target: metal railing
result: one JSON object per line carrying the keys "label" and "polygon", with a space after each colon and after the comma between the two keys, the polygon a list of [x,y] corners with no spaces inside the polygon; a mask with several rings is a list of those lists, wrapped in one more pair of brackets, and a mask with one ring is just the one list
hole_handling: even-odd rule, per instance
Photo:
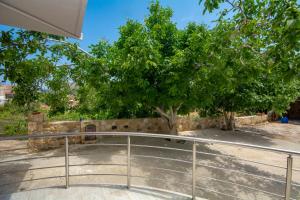
{"label": "metal railing", "polygon": [[[47,179],[63,177],[65,178],[65,187],[69,188],[69,178],[73,176],[83,176],[81,175],[69,175],[69,168],[74,166],[103,165],[127,166],[127,174],[84,174],[87,175],[110,175],[127,177],[127,188],[131,189],[131,178],[148,178],[162,181],[163,179],[155,177],[148,177],[132,175],[131,160],[138,157],[150,159],[158,159],[164,161],[169,161],[180,162],[190,164],[192,169],[191,180],[191,185],[180,183],[178,184],[190,187],[192,191],[190,195],[192,199],[196,199],[196,191],[199,189],[204,190],[236,199],[241,199],[230,194],[226,194],[209,188],[197,185],[197,179],[207,179],[213,181],[234,185],[247,189],[267,194],[279,198],[287,200],[293,199],[291,196],[291,190],[293,186],[300,187],[300,184],[292,184],[292,175],[293,171],[300,172],[300,169],[293,168],[293,156],[300,156],[300,152],[281,149],[248,144],[234,142],[200,138],[158,134],[129,132],[84,132],[80,133],[75,133],[47,134],[41,134],[21,136],[5,137],[0,137],[0,141],[8,140],[25,139],[58,138],[64,138],[65,146],[65,161],[64,165],[53,166],[49,167],[39,167],[28,169],[29,170],[36,170],[54,168],[65,168],[65,176],[60,176],[41,178],[42,179]],[[123,146],[127,147],[127,164],[93,164],[71,165],[69,163],[69,157],[73,155],[69,155],[69,137],[73,137],[76,136],[116,136],[127,137],[127,144],[102,144],[100,143],[87,145],[98,145]],[[206,144],[220,144],[273,152],[284,154],[286,155],[287,163],[286,167],[256,161],[237,158],[231,155],[224,155],[205,152],[197,151],[197,146],[199,143]],[[286,174],[285,181],[280,180],[263,176],[240,170],[224,168],[224,167],[201,164],[197,163],[197,154],[219,156],[239,160],[244,162],[248,162],[282,169],[286,170]],[[244,185],[227,180],[222,180],[209,177],[197,177],[196,172],[197,166],[205,167],[212,169],[229,171],[253,177],[254,178],[267,180],[285,185],[285,190],[284,195],[277,194],[260,189]],[[131,144],[131,137],[159,138],[162,139],[170,139],[174,140],[187,141],[192,143],[192,150],[172,147]],[[132,155],[131,147],[150,148],[177,151],[181,151],[191,153],[192,161],[185,160],[166,157],[143,155]],[[8,160],[0,160],[0,164],[9,163],[27,160],[58,157],[59,156],[38,156],[31,158],[24,158]],[[178,170],[155,167],[150,167],[146,166],[146,167],[157,170],[184,174],[187,173]],[[19,182],[27,182],[36,180],[38,179],[26,180],[26,179]],[[7,183],[5,184],[0,184],[0,188],[11,183]],[[3,172],[6,173],[12,173],[17,171]]]}

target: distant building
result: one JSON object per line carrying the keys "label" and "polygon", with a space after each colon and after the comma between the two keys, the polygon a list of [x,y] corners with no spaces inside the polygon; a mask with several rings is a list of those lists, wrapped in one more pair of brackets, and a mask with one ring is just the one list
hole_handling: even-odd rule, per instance
{"label": "distant building", "polygon": [[13,98],[14,95],[13,90],[13,86],[9,85],[0,85],[0,105],[4,105],[5,103],[6,102]]}
{"label": "distant building", "polygon": [[290,108],[287,113],[288,118],[293,119],[295,119],[300,120],[300,98],[298,98],[295,102],[290,105]]}

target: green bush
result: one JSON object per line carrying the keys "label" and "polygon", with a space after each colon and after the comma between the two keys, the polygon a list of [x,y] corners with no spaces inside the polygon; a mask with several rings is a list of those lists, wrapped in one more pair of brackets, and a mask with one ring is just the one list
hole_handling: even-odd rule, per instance
{"label": "green bush", "polygon": [[80,119],[87,120],[102,120],[107,119],[109,118],[107,113],[103,112],[104,113],[88,114],[81,113],[77,111],[67,111],[69,112],[62,113],[58,113],[54,115],[49,115],[48,113],[49,121],[79,121]]}
{"label": "green bush", "polygon": [[66,121],[64,120],[69,121],[79,121],[81,116],[80,113],[76,112],[67,112],[63,113],[57,113],[54,115],[48,115],[50,121]]}
{"label": "green bush", "polygon": [[4,131],[5,135],[10,135],[8,136],[17,135],[22,135],[27,134],[27,124],[26,120],[18,120],[18,121],[10,123],[6,125],[5,124]]}
{"label": "green bush", "polygon": [[0,131],[6,135],[14,135],[27,134],[27,124],[25,111],[23,107],[18,106],[13,103],[9,102],[2,106],[0,106]]}
{"label": "green bush", "polygon": [[25,111],[23,107],[18,106],[13,103],[9,103],[11,102],[7,103],[2,106],[0,106],[0,119],[17,119],[21,118],[24,119],[25,117]]}

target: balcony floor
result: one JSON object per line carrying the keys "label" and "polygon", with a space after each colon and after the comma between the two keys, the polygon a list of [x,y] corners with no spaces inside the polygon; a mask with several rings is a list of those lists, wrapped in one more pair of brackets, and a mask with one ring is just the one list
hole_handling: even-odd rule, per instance
{"label": "balcony floor", "polygon": [[28,191],[24,191],[11,194],[0,195],[0,199],[3,200],[57,200],[61,199],[66,200],[94,200],[98,199],[105,200],[163,200],[174,200],[172,199],[181,200],[189,200],[192,198],[178,194],[170,193],[163,191],[156,191],[148,189],[131,188],[129,191],[126,187],[115,186],[83,187],[79,187],[75,186],[68,189],[60,188],[51,188],[39,189]]}

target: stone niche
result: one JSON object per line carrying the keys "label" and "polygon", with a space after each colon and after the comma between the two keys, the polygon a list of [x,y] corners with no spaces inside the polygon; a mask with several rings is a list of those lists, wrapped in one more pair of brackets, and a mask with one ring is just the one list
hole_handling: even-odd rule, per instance
{"label": "stone niche", "polygon": [[[87,143],[96,143],[97,139],[97,136],[93,135],[83,135],[82,138],[82,142]],[[89,124],[85,126],[84,130],[86,130],[83,132],[96,132],[96,126],[93,124]]]}

